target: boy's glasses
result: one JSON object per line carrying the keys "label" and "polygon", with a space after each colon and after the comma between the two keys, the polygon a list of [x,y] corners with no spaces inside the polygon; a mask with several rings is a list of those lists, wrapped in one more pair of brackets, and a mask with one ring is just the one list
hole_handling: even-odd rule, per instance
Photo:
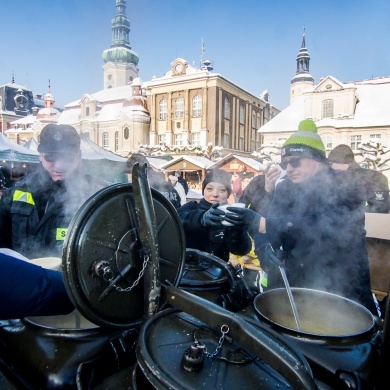
{"label": "boy's glasses", "polygon": [[293,168],[297,168],[301,166],[301,157],[299,157],[290,160],[286,162],[283,162],[279,164],[282,169],[285,170],[286,170],[288,165],[289,165]]}

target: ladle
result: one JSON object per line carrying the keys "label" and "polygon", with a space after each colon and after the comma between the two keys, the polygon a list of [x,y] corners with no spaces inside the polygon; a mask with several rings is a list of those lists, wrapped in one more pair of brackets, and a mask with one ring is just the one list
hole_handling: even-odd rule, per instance
{"label": "ladle", "polygon": [[269,244],[268,243],[266,250],[266,255],[279,269],[281,273],[287,292],[288,296],[292,309],[295,321],[297,326],[297,330],[301,332],[302,328],[299,317],[297,309],[287,277],[283,264],[280,260],[275,254],[271,245]]}

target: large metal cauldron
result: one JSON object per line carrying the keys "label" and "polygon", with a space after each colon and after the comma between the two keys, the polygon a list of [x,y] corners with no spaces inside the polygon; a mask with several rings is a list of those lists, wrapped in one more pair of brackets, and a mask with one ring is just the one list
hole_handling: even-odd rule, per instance
{"label": "large metal cauldron", "polygon": [[249,288],[245,281],[243,271],[240,265],[234,266],[211,254],[191,248],[187,248],[183,273],[179,285],[182,289],[219,305],[229,310],[236,311],[244,307],[250,302],[252,302],[255,295]]}
{"label": "large metal cauldron", "polygon": [[284,388],[305,389],[316,389],[317,385],[312,376],[311,369],[302,355],[298,353],[278,335],[270,330],[264,329],[260,331],[234,313],[230,312],[211,302],[177,288],[169,287],[167,293],[167,301],[182,311],[171,309],[160,312],[145,322],[141,329],[137,349],[137,360],[138,364],[133,373],[133,388],[138,389],[210,389],[214,388],[228,390],[261,388],[266,389]]}
{"label": "large metal cauldron", "polygon": [[298,312],[302,330],[298,331],[286,289],[281,288],[267,291],[257,296],[254,301],[254,307],[259,319],[289,339],[304,355],[308,360],[316,377],[335,388],[372,389],[376,374],[376,369],[379,357],[378,345],[379,335],[378,328],[373,316],[366,308],[359,304],[343,297],[337,295],[315,290],[299,288],[292,288],[292,293]]}

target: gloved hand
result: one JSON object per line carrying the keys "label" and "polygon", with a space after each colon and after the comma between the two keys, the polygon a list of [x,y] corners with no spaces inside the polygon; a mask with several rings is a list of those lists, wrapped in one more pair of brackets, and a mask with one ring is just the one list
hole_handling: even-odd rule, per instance
{"label": "gloved hand", "polygon": [[202,225],[207,226],[220,226],[222,221],[224,220],[225,212],[222,210],[218,209],[219,203],[216,203],[208,210],[204,213],[201,219],[201,221]]}
{"label": "gloved hand", "polygon": [[257,232],[259,232],[259,227],[261,215],[253,210],[246,208],[231,207],[227,207],[227,210],[231,212],[225,214],[225,221],[231,223],[235,227],[241,229],[247,229],[250,234],[252,235]]}

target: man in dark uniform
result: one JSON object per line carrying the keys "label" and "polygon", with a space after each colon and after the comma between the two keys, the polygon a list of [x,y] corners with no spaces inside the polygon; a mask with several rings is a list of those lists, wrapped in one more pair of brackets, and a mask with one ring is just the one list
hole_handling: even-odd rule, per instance
{"label": "man in dark uniform", "polygon": [[356,162],[354,154],[351,148],[348,145],[342,144],[335,147],[330,153],[328,157],[329,164],[333,169],[340,170],[347,170],[354,174],[363,182],[366,194],[366,203],[365,212],[370,213],[388,213],[390,208],[389,197],[389,189],[388,180],[386,176],[379,172],[374,170],[361,168]]}
{"label": "man in dark uniform", "polygon": [[13,249],[28,258],[32,258],[52,256],[61,257],[63,244],[69,223],[81,205],[96,192],[108,184],[104,181],[82,173],[80,169],[81,159],[80,138],[77,132],[72,126],[66,125],[49,124],[41,131],[38,149],[41,165],[36,171],[23,177],[4,193],[0,201],[0,247]]}
{"label": "man in dark uniform", "polygon": [[146,164],[148,169],[147,174],[148,180],[150,187],[156,190],[166,197],[173,205],[176,209],[180,207],[181,203],[180,197],[178,193],[171,184],[165,181],[150,165],[147,159],[143,154],[135,153],[130,156],[126,163],[125,167],[124,172],[128,176],[128,180],[131,184],[132,180],[132,171],[133,167],[137,162],[139,165]]}

